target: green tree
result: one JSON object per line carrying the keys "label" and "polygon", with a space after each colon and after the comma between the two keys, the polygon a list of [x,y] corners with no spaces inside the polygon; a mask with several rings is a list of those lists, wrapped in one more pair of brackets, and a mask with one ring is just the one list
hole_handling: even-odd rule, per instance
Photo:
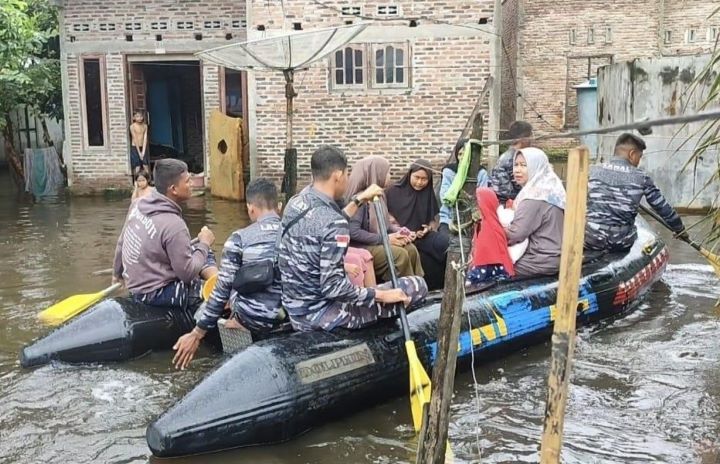
{"label": "green tree", "polygon": [[[695,78],[694,89],[704,88],[707,84],[708,91],[700,110],[707,110],[720,106],[720,35],[717,40],[709,62],[700,74]],[[720,150],[720,120],[714,120],[707,123],[700,129],[701,141],[695,148],[692,156],[686,166],[703,156],[710,150]],[[720,193],[714,200],[713,204],[714,208],[707,217],[700,222],[710,221],[709,234],[705,237],[704,242],[715,243],[716,248],[720,241]],[[706,183],[703,188],[710,188],[720,183],[720,164],[716,171]],[[710,16],[720,16],[720,7]]]}
{"label": "green tree", "polygon": [[12,147],[12,127],[10,113],[19,107],[26,106],[39,115],[57,118],[62,118],[62,105],[60,69],[58,53],[57,26],[57,10],[46,0],[1,0],[0,5],[0,129],[10,147],[9,154],[11,164],[18,174],[22,174],[22,166]]}

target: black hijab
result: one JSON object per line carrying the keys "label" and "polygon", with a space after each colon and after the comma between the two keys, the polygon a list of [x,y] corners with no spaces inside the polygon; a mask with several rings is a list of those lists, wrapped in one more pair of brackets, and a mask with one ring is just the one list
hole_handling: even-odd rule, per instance
{"label": "black hijab", "polygon": [[462,150],[469,139],[463,138],[458,141],[455,146],[452,155],[451,160],[455,161],[450,162],[443,167],[443,169],[449,169],[456,173],[457,173],[458,165],[459,164],[458,153]]}
{"label": "black hijab", "polygon": [[[406,227],[412,231],[417,231],[434,220],[435,216],[440,212],[433,186],[433,174],[430,162],[423,160],[418,160],[412,163],[408,171],[399,182],[388,188],[385,193],[389,212],[397,221],[400,226]],[[423,169],[427,174],[429,179],[428,185],[422,191],[416,191],[410,183],[411,174]]]}

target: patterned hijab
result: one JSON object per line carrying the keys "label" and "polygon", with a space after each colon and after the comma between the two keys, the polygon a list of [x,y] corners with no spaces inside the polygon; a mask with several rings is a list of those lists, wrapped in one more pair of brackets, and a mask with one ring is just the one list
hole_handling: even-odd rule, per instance
{"label": "patterned hijab", "polygon": [[[346,191],[346,201],[350,201],[351,197],[363,191],[373,184],[377,184],[380,187],[384,189],[390,167],[390,163],[383,157],[375,155],[363,158],[353,166],[349,179],[348,187]],[[374,207],[369,203],[369,216],[370,228],[369,232],[378,233],[378,223]],[[385,218],[385,224],[390,224],[386,200],[383,195],[380,199]]]}
{"label": "patterned hijab", "polygon": [[516,151],[514,162],[519,155],[523,155],[527,163],[528,181],[522,188],[514,202],[515,209],[524,200],[530,199],[543,201],[550,204],[558,207],[564,210],[566,202],[566,192],[561,180],[555,173],[546,155],[541,149],[530,147]]}

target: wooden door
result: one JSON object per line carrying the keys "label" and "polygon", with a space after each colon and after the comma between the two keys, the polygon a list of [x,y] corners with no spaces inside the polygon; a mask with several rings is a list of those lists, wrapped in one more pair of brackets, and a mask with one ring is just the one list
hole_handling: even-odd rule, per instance
{"label": "wooden door", "polygon": [[211,114],[209,124],[209,148],[210,154],[209,165],[211,195],[227,199],[243,201],[245,192],[243,174],[242,138],[243,140],[242,119],[229,117],[218,110],[214,110]]}
{"label": "wooden door", "polygon": [[131,100],[130,98],[131,108],[131,116],[137,111],[142,111],[146,118],[146,123],[148,118],[147,111],[147,84],[142,66],[142,65],[135,63],[131,63],[129,75]]}

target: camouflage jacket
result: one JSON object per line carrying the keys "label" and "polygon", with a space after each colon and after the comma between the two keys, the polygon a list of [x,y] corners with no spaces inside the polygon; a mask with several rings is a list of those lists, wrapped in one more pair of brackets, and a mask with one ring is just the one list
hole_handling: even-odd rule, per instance
{"label": "camouflage jacket", "polygon": [[198,323],[199,328],[206,329],[214,328],[228,301],[232,301],[232,309],[244,326],[251,330],[258,331],[269,329],[280,323],[282,285],[278,279],[264,291],[254,293],[250,295],[240,295],[232,289],[236,273],[244,263],[270,259],[275,259],[275,247],[277,236],[280,232],[281,221],[277,214],[272,213],[261,217],[258,221],[243,229],[236,230],[227,240],[224,245],[218,277],[216,285]]}
{"label": "camouflage jacket", "polygon": [[307,209],[310,209],[303,217],[287,230],[281,241],[279,253],[279,264],[283,286],[282,301],[295,330],[312,330],[307,324],[308,319],[320,318],[324,312],[336,302],[363,305],[374,304],[375,293],[374,289],[357,287],[350,282],[345,273],[343,259],[350,241],[348,220],[334,200],[310,186],[291,199],[287,204],[283,218],[283,227],[287,226],[297,216]]}
{"label": "camouflage jacket", "polygon": [[517,150],[511,147],[499,157],[497,163],[490,173],[489,183],[491,187],[496,193],[501,204],[503,204],[509,199],[514,200],[518,194],[521,188],[513,179],[513,171],[514,157]]}
{"label": "camouflage jacket", "polygon": [[640,202],[644,195],[649,204],[675,232],[683,231],[684,226],[678,214],[668,203],[650,177],[642,170],[635,167],[626,160],[615,158],[607,163],[592,166],[590,170],[588,190],[587,221],[585,235],[585,247],[594,250],[617,251],[629,249],[637,238],[635,222]]}

